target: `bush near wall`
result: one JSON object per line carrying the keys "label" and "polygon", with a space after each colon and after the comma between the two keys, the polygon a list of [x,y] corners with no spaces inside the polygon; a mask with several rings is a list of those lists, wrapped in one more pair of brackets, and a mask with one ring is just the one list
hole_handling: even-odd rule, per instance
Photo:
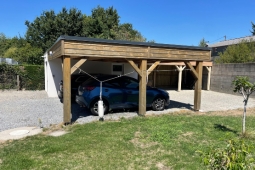
{"label": "bush near wall", "polygon": [[[18,90],[23,90],[21,89],[30,90],[43,90],[45,89],[44,84],[44,66],[42,65],[14,65],[0,64],[0,88],[3,89],[17,89],[17,75],[19,75],[20,85]],[[3,77],[6,79],[1,79],[1,77]],[[9,79],[7,78],[5,77],[9,77]]]}

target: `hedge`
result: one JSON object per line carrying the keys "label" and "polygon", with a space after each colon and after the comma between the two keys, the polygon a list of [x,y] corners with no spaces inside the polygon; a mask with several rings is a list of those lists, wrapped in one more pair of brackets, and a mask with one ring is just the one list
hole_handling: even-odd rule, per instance
{"label": "hedge", "polygon": [[45,89],[44,84],[45,86],[44,79],[44,66],[42,65],[9,65],[1,62],[0,67],[0,88],[3,89],[17,89],[17,75],[19,75],[20,85],[19,89],[17,90],[43,90]]}

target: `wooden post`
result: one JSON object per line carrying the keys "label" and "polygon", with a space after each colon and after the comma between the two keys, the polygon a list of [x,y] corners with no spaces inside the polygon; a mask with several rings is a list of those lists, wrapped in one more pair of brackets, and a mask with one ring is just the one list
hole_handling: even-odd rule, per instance
{"label": "wooden post", "polygon": [[20,82],[19,75],[17,75],[17,91],[21,90],[20,89]]}
{"label": "wooden post", "polygon": [[182,78],[182,73],[183,69],[187,66],[179,66],[175,65],[175,66],[178,70],[179,74],[178,75],[178,92],[182,91],[181,90]]}
{"label": "wooden post", "polygon": [[141,115],[145,115],[146,113],[146,86],[147,70],[147,60],[142,60],[140,66],[140,71],[141,73],[139,81],[139,110],[138,114]]}
{"label": "wooden post", "polygon": [[207,84],[207,90],[210,90],[210,86],[211,72],[211,68],[213,67],[209,66],[206,66],[206,68],[208,71]]}
{"label": "wooden post", "polygon": [[71,60],[70,56],[63,56],[63,121],[66,125],[67,124],[71,122]]}
{"label": "wooden post", "polygon": [[195,111],[199,111],[201,106],[201,94],[202,78],[203,62],[199,61],[200,62],[196,62],[196,66],[197,80],[195,84],[194,97],[194,109]]}

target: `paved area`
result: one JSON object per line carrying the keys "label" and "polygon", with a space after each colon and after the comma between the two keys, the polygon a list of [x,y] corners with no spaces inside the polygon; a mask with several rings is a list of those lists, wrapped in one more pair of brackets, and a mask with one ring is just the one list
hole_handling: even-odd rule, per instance
{"label": "paved area", "polygon": [[[201,101],[201,111],[212,111],[227,110],[234,109],[243,108],[243,100],[244,100],[242,95],[235,95],[210,91],[202,90]],[[172,106],[170,104],[170,109],[173,108],[186,108],[188,109],[193,108],[194,100],[194,91],[192,90],[184,90],[180,92],[178,92],[174,90],[168,90],[169,93],[171,98]],[[250,98],[248,102],[248,107],[255,107],[255,98]]]}
{"label": "paved area", "polygon": [[[41,133],[42,129],[37,127],[48,127],[52,125],[61,123],[63,119],[63,106],[57,98],[48,98],[45,91],[11,92],[0,92],[0,118],[1,122],[0,129],[0,140],[17,139],[30,135]],[[201,109],[199,110],[204,112],[211,111],[229,110],[234,109],[243,108],[243,95],[234,95],[209,91],[202,91]],[[148,109],[146,113],[147,115],[156,114],[163,114],[187,109],[192,111],[194,102],[194,90],[185,90],[178,92],[175,90],[168,90],[171,101],[169,107],[162,111],[156,112]],[[86,123],[94,121],[98,121],[99,117],[91,115],[88,109],[79,107],[76,103],[72,103],[72,121],[79,123]],[[104,120],[117,120],[123,117],[128,118],[137,116],[137,111],[127,111],[120,110],[104,115]],[[255,98],[249,98],[248,107],[255,107]],[[52,135],[59,135],[59,133]]]}

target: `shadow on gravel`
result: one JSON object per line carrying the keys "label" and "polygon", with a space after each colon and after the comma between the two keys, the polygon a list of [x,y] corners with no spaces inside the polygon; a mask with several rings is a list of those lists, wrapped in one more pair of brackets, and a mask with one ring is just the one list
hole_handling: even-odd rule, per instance
{"label": "shadow on gravel", "polygon": [[231,129],[226,127],[226,126],[218,124],[214,124],[214,128],[221,131],[226,132],[231,132],[235,134],[237,134],[237,131]]}
{"label": "shadow on gravel", "polygon": [[192,110],[194,109],[190,106],[194,106],[188,103],[184,103],[172,100],[171,99],[170,104],[166,109],[175,109],[173,108],[182,109],[187,109]]}
{"label": "shadow on gravel", "polygon": [[[91,116],[95,116],[93,115],[92,115],[88,108],[84,107],[80,107],[77,103],[72,103],[71,107],[72,119],[71,121],[74,122],[78,119],[84,117]],[[165,109],[172,109],[176,108],[177,109],[187,109],[191,110],[193,109],[192,107],[193,105],[176,101],[171,100],[170,103],[170,105]],[[130,112],[134,112],[138,113],[138,109],[117,109],[119,110],[114,110],[108,113],[115,113]],[[147,108],[146,111],[152,110],[151,108]]]}
{"label": "shadow on gravel", "polygon": [[92,115],[88,109],[89,108],[81,107],[76,103],[72,103],[71,105],[71,109],[72,117],[71,121],[74,122],[79,118],[83,117],[92,116]]}

